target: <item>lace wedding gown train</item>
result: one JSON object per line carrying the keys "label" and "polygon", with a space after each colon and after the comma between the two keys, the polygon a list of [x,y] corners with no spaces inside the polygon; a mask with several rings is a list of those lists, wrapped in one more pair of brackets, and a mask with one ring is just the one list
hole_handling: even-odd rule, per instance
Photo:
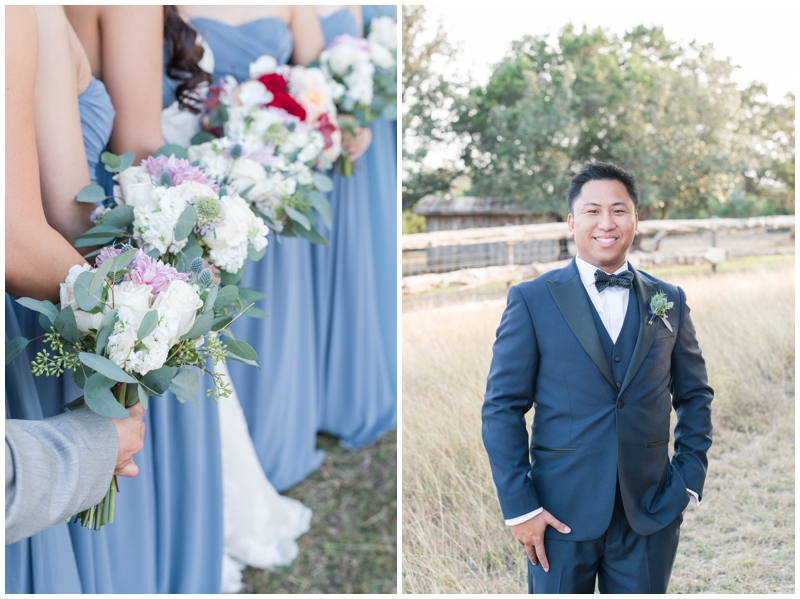
{"label": "lace wedding gown train", "polygon": [[[235,389],[230,397],[219,399],[219,411],[222,458],[225,553],[223,564],[222,593],[235,593],[241,589],[241,573],[246,565],[262,568],[289,565],[297,555],[298,549],[295,539],[309,530],[311,510],[298,501],[279,494],[266,478],[255,451]],[[230,379],[225,364],[216,366],[218,372]]]}

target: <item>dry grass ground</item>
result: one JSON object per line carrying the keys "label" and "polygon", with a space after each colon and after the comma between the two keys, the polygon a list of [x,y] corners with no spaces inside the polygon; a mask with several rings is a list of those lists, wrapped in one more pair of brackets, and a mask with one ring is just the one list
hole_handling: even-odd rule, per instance
{"label": "dry grass ground", "polygon": [[[794,593],[794,361],[794,258],[733,261],[714,277],[705,269],[673,269],[668,273],[652,272],[682,286],[686,293],[708,368],[710,381],[716,392],[713,405],[714,436],[702,506],[688,509],[669,591],[688,593]],[[525,591],[525,557],[503,523],[480,435],[480,411],[494,336],[505,303],[503,299],[417,310],[403,316],[403,591],[418,593],[519,593]]]}
{"label": "dry grass ground", "polygon": [[298,540],[299,554],[291,566],[277,571],[260,570],[249,568],[244,573],[244,593],[396,593],[397,586],[397,435],[393,432],[368,448],[352,451],[343,450],[333,437],[318,435],[318,447],[328,453],[322,466],[308,478],[284,494],[301,501],[313,510],[311,530]]}

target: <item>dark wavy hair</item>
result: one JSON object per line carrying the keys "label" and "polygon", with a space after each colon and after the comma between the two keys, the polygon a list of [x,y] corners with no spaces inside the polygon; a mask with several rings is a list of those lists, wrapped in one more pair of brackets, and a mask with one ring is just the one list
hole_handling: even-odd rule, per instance
{"label": "dark wavy hair", "polygon": [[567,193],[567,203],[570,214],[572,214],[573,203],[575,199],[581,192],[583,185],[589,181],[602,180],[615,180],[621,182],[625,187],[630,198],[633,202],[636,210],[638,211],[639,201],[639,195],[637,186],[633,175],[629,172],[614,164],[602,162],[586,163],[579,172],[571,179]]}
{"label": "dark wavy hair", "polygon": [[203,82],[211,83],[212,76],[197,66],[203,56],[204,50],[202,46],[196,44],[197,35],[193,28],[181,18],[175,5],[166,5],[164,9],[164,29],[165,49],[167,56],[165,71],[170,78],[181,81],[175,94],[181,108],[199,114],[202,103],[193,94],[194,90]]}

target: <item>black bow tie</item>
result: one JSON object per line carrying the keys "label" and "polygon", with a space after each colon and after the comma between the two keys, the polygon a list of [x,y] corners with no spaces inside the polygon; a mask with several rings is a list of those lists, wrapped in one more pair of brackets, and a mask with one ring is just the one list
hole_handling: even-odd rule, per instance
{"label": "black bow tie", "polygon": [[633,273],[628,270],[623,271],[617,274],[609,274],[599,269],[597,269],[594,274],[595,284],[598,292],[601,292],[608,287],[620,287],[626,289],[630,289],[632,285]]}

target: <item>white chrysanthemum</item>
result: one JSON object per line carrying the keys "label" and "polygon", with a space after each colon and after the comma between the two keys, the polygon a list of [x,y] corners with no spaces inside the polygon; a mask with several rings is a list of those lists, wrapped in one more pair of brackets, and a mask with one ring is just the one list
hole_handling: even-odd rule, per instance
{"label": "white chrysanthemum", "polygon": [[223,196],[220,200],[223,206],[225,216],[221,224],[210,233],[204,236],[202,241],[209,249],[209,260],[215,266],[228,272],[235,273],[243,266],[247,257],[248,243],[252,242],[258,236],[265,237],[268,233],[268,228],[252,211],[247,203],[240,196]]}
{"label": "white chrysanthemum", "polygon": [[146,253],[155,248],[162,254],[167,252],[178,253],[186,244],[188,240],[175,241],[174,236],[174,229],[181,214],[187,205],[187,201],[183,196],[185,190],[178,187],[156,187],[152,194],[158,198],[157,206],[153,207],[148,206],[135,208],[133,225],[135,234],[143,241],[143,249]]}

